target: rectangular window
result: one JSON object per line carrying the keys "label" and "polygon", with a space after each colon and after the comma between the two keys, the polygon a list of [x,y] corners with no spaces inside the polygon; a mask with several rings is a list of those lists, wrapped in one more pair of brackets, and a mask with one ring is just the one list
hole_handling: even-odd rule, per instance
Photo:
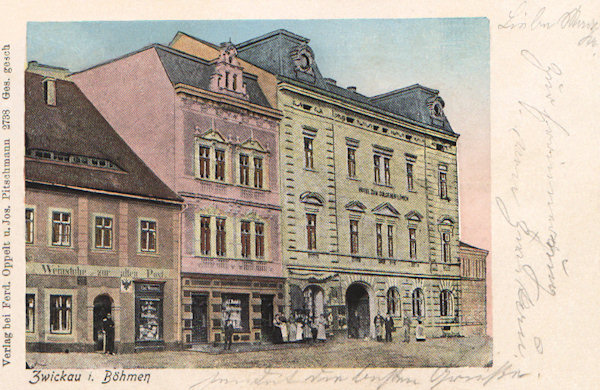
{"label": "rectangular window", "polygon": [[226,256],[226,232],[225,228],[226,224],[226,218],[216,218],[216,255],[222,257]]}
{"label": "rectangular window", "polygon": [[264,224],[262,223],[255,223],[255,252],[256,258],[264,258]]}
{"label": "rectangular window", "polygon": [[33,244],[34,240],[34,209],[28,207],[25,211],[25,242],[28,244]]}
{"label": "rectangular window", "polygon": [[263,188],[263,159],[255,156],[254,161],[254,187],[257,188]]}
{"label": "rectangular window", "polygon": [[108,249],[112,248],[112,233],[113,229],[112,222],[112,218],[104,217],[95,217],[95,248],[102,249]]}
{"label": "rectangular window", "polygon": [[223,150],[215,150],[215,179],[220,181],[224,181],[225,179],[225,151]]}
{"label": "rectangular window", "polygon": [[234,330],[241,332],[245,332],[249,331],[249,296],[246,294],[222,294],[222,302],[223,324],[224,324],[226,320],[231,320]]}
{"label": "rectangular window", "polygon": [[407,180],[407,190],[409,191],[413,191],[413,165],[412,163],[408,163],[406,164]]}
{"label": "rectangular window", "polygon": [[72,297],[68,295],[50,295],[50,333],[71,333],[72,325]]}
{"label": "rectangular window", "polygon": [[52,246],[70,246],[71,242],[71,217],[70,213],[64,212],[52,212]]}
{"label": "rectangular window", "polygon": [[158,344],[163,338],[163,285],[151,283],[135,283],[135,312],[136,342],[147,344]]}
{"label": "rectangular window", "polygon": [[447,231],[442,234],[442,258],[443,262],[450,262],[451,258],[450,247],[450,235]]}
{"label": "rectangular window", "polygon": [[316,241],[316,214],[306,214],[307,220],[307,249],[310,250],[316,250],[317,246]]}
{"label": "rectangular window", "polygon": [[26,332],[33,333],[35,329],[35,294],[26,294]]}
{"label": "rectangular window", "polygon": [[380,156],[378,155],[374,155],[374,182],[376,183],[380,183],[381,179],[380,178]]}
{"label": "rectangular window", "polygon": [[393,227],[392,225],[388,225],[388,256],[391,258],[395,257],[394,256],[394,250],[393,231]]}
{"label": "rectangular window", "polygon": [[440,198],[445,199],[447,199],[447,181],[446,172],[442,170],[440,170],[439,175],[439,190]]}
{"label": "rectangular window", "polygon": [[201,255],[210,255],[210,243],[211,239],[210,234],[210,217],[201,217],[200,225],[200,237]]}
{"label": "rectangular window", "polygon": [[417,256],[416,233],[416,228],[409,228],[409,255],[411,260],[416,260]]}
{"label": "rectangular window", "polygon": [[355,152],[356,154],[356,149],[352,148],[348,148],[348,176],[351,177],[356,177],[356,157]]}
{"label": "rectangular window", "polygon": [[382,225],[378,223],[377,225],[376,223],[376,239],[377,253],[377,257],[383,257],[383,251],[382,244],[383,246],[382,229]]}
{"label": "rectangular window", "polygon": [[350,243],[351,249],[350,247],[351,254],[357,254],[358,252],[359,237],[358,236],[359,232],[358,231],[358,221],[356,220],[350,220]]}
{"label": "rectangular window", "polygon": [[206,146],[199,146],[199,178],[209,178],[210,164],[210,148]]}
{"label": "rectangular window", "polygon": [[390,158],[386,157],[383,158],[384,166],[384,183],[387,185],[391,185],[390,163]]}
{"label": "rectangular window", "polygon": [[305,162],[305,167],[311,169],[313,169],[313,139],[309,137],[305,137],[304,140]]}
{"label": "rectangular window", "polygon": [[241,221],[241,242],[242,246],[241,251],[241,258],[250,258],[251,254],[250,227],[250,222],[246,221]]}
{"label": "rectangular window", "polygon": [[140,250],[143,252],[156,252],[156,221],[151,221],[141,220],[140,223]]}
{"label": "rectangular window", "polygon": [[246,155],[240,154],[240,184],[243,185],[249,185],[249,157]]}

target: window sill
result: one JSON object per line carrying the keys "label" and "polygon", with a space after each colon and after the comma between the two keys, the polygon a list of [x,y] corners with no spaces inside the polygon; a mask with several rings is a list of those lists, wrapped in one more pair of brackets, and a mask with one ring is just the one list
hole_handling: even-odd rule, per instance
{"label": "window sill", "polygon": [[93,253],[99,253],[112,254],[116,253],[116,250],[113,248],[98,248],[94,247],[89,250]]}
{"label": "window sill", "polygon": [[48,247],[48,249],[66,250],[73,250],[75,249],[74,246],[60,246],[49,244]]}
{"label": "window sill", "polygon": [[383,187],[392,189],[394,188],[393,186],[389,184],[379,183],[374,182],[373,185]]}
{"label": "window sill", "polygon": [[268,192],[272,192],[268,189],[264,188],[260,188],[247,185],[237,184],[234,186],[244,189],[249,190],[253,190],[266,193]]}
{"label": "window sill", "polygon": [[305,167],[304,170],[309,172],[318,173],[318,171],[312,168],[309,168]]}
{"label": "window sill", "polygon": [[151,252],[137,251],[137,255],[151,257],[160,257],[160,254],[156,252]]}
{"label": "window sill", "polygon": [[358,182],[362,181],[361,180],[355,177],[351,176],[347,176],[347,179],[350,180]]}

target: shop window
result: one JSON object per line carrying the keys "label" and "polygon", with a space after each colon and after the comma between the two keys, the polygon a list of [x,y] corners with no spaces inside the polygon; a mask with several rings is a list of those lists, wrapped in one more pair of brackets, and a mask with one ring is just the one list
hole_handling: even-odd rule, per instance
{"label": "shop window", "polygon": [[424,297],[423,292],[421,288],[417,288],[413,291],[412,296],[412,305],[413,317],[422,317],[424,314]]}
{"label": "shop window", "polygon": [[112,249],[113,226],[112,218],[96,216],[95,219],[95,248],[102,249]]}
{"label": "shop window", "polygon": [[222,257],[226,256],[226,218],[216,218],[216,255]]}
{"label": "shop window", "polygon": [[249,159],[248,155],[240,154],[239,158],[240,160],[240,184],[243,185],[248,186],[249,184]]}
{"label": "shop window", "polygon": [[208,146],[204,146],[200,145],[199,148],[199,178],[209,178],[210,166],[210,149]]}
{"label": "shop window", "polygon": [[377,257],[383,257],[383,249],[382,244],[383,246],[382,229],[382,224],[377,223],[379,224],[376,224],[376,239],[377,253]]}
{"label": "shop window", "polygon": [[305,162],[305,167],[309,169],[313,169],[313,139],[309,137],[305,137],[304,140]]}
{"label": "shop window", "polygon": [[250,233],[250,222],[246,221],[242,221],[241,224],[241,242],[242,246],[241,251],[241,257],[244,258],[250,258],[251,254]]}
{"label": "shop window", "polygon": [[246,294],[222,294],[222,304],[223,324],[226,320],[231,319],[234,330],[241,332],[249,332],[249,296]]}
{"label": "shop window", "polygon": [[388,233],[387,231],[388,239],[388,256],[391,258],[395,257],[394,256],[394,248],[393,231],[393,227],[392,225],[388,225]]}
{"label": "shop window", "polygon": [[357,254],[358,252],[359,237],[358,224],[358,220],[350,220],[350,246],[351,246],[350,250],[351,254]]}
{"label": "shop window", "polygon": [[210,217],[200,217],[200,237],[201,255],[210,255],[210,243],[211,239],[210,234]]}
{"label": "shop window", "polygon": [[440,316],[449,316],[453,315],[453,299],[452,292],[446,289],[441,291],[440,296]]}
{"label": "shop window", "polygon": [[224,181],[225,179],[225,151],[223,150],[215,150],[215,179],[219,181]]}
{"label": "shop window", "polygon": [[140,250],[143,252],[156,252],[156,221],[142,220],[140,223]]}
{"label": "shop window", "polygon": [[67,212],[58,212],[56,211],[52,213],[52,246],[71,246],[71,214]]}
{"label": "shop window", "polygon": [[69,295],[50,295],[50,333],[71,333],[72,327],[72,297]]}
{"label": "shop window", "polygon": [[307,249],[310,250],[316,250],[317,246],[316,241],[316,214],[306,214],[307,220]]}
{"label": "shop window", "polygon": [[400,306],[400,295],[398,291],[394,286],[388,290],[387,295],[387,314],[392,316],[396,316],[401,313]]}
{"label": "shop window", "polygon": [[26,294],[26,318],[25,316],[26,324],[26,332],[31,333],[35,332],[35,294]]}
{"label": "shop window", "polygon": [[417,251],[416,232],[416,228],[409,228],[409,255],[411,260],[416,260],[417,256]]}
{"label": "shop window", "polygon": [[353,178],[356,177],[356,149],[354,148],[349,147],[348,150],[348,176]]}
{"label": "shop window", "polygon": [[147,343],[151,344],[154,342],[158,342],[162,341],[163,307],[163,285],[158,283],[136,283],[135,294],[136,338],[136,342]]}
{"label": "shop window", "polygon": [[264,258],[264,224],[262,223],[255,223],[255,252],[256,258]]}
{"label": "shop window", "polygon": [[34,209],[32,208],[26,208],[25,213],[25,242],[28,244],[33,244],[34,242]]}
{"label": "shop window", "polygon": [[254,160],[254,187],[257,188],[263,188],[263,159],[259,157],[255,157]]}

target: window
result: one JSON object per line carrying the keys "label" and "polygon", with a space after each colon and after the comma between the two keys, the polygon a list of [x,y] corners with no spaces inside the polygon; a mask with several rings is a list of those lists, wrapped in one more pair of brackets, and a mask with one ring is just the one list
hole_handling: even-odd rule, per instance
{"label": "window", "polygon": [[450,262],[451,260],[450,245],[450,233],[446,232],[442,232],[442,258],[443,262]]}
{"label": "window", "polygon": [[387,295],[387,314],[388,314],[392,316],[399,315],[401,311],[400,308],[400,296],[398,290],[394,287],[393,287],[388,290]]}
{"label": "window", "polygon": [[257,188],[263,188],[263,159],[259,157],[255,157],[254,160],[254,187]]}
{"label": "window", "polygon": [[351,246],[350,250],[351,254],[357,254],[358,252],[359,237],[358,236],[358,220],[350,220],[350,246]]}
{"label": "window", "polygon": [[440,316],[452,316],[453,314],[453,301],[452,292],[446,289],[441,291],[440,296]]}
{"label": "window", "polygon": [[417,252],[416,233],[416,228],[409,228],[409,255],[411,260],[416,260],[417,256]]}
{"label": "window", "polygon": [[412,301],[413,317],[422,317],[424,314],[424,299],[423,292],[421,288],[417,288],[413,291],[412,296]]}
{"label": "window", "polygon": [[35,329],[35,294],[26,294],[26,332],[33,333]]}
{"label": "window", "polygon": [[356,149],[348,147],[348,176],[351,177],[356,177]]}
{"label": "window", "polygon": [[386,157],[383,158],[384,166],[384,181],[386,185],[391,185],[390,166],[390,158]]}
{"label": "window", "polygon": [[156,222],[152,221],[142,220],[140,223],[140,250],[143,252],[156,252]]}
{"label": "window", "polygon": [[305,137],[304,140],[305,162],[305,167],[309,169],[313,169],[313,139],[309,137]]}
{"label": "window", "polygon": [[201,255],[210,255],[210,239],[211,241],[210,232],[210,217],[201,217],[200,224],[200,237]]}
{"label": "window", "polygon": [[50,295],[50,333],[71,333],[72,315],[72,297],[68,295]]}
{"label": "window", "polygon": [[240,184],[243,185],[249,185],[249,157],[246,155],[240,154]]}
{"label": "window", "polygon": [[443,166],[440,166],[439,177],[439,194],[441,199],[446,199],[448,198],[447,189],[447,167]]}
{"label": "window", "polygon": [[376,239],[377,253],[377,257],[383,257],[382,240],[383,242],[382,233],[382,225],[378,223],[377,225],[376,223]]}
{"label": "window", "polygon": [[307,219],[307,249],[310,250],[316,250],[317,246],[316,241],[316,214],[308,214],[306,215]]}
{"label": "window", "polygon": [[70,213],[66,212],[52,212],[52,246],[70,246],[71,240],[71,217]]}
{"label": "window", "polygon": [[241,251],[241,257],[244,258],[250,258],[251,254],[250,243],[250,222],[246,221],[242,221],[241,224],[241,242],[242,246]]}
{"label": "window", "polygon": [[394,256],[394,251],[393,232],[393,227],[392,225],[388,225],[388,256],[391,258],[395,257]]}
{"label": "window", "polygon": [[237,91],[237,75],[234,74],[233,77],[233,82],[232,89],[235,91]]}
{"label": "window", "polygon": [[34,241],[34,209],[28,207],[25,211],[25,242],[28,244],[32,244]]}
{"label": "window", "polygon": [[101,217],[97,216],[95,219],[95,248],[102,249],[108,249],[112,248],[112,233],[113,227],[112,222],[112,218],[106,217]]}
{"label": "window", "polygon": [[225,228],[226,224],[226,218],[216,218],[216,255],[223,257],[226,255],[226,232]]}
{"label": "window", "polygon": [[380,183],[380,156],[378,155],[374,155],[374,182],[376,183]]}
{"label": "window", "polygon": [[407,180],[407,190],[409,191],[413,191],[414,187],[413,186],[413,165],[412,163],[408,163],[406,164]]}
{"label": "window", "polygon": [[262,223],[255,223],[255,252],[256,258],[264,258],[264,224]]}
{"label": "window", "polygon": [[215,169],[215,179],[220,181],[224,181],[225,179],[225,151],[223,150],[215,150],[215,162],[216,160]]}
{"label": "window", "polygon": [[209,178],[210,164],[210,148],[206,146],[199,146],[199,178]]}
{"label": "window", "polygon": [[233,327],[236,331],[243,332],[249,331],[249,296],[246,294],[222,294],[222,302],[223,324],[224,324],[226,320],[231,320]]}

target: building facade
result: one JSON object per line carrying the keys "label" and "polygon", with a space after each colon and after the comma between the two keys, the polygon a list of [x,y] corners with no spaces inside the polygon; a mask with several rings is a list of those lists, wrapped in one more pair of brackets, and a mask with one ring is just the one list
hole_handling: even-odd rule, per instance
{"label": "building facade", "polygon": [[179,236],[181,199],[154,175],[122,140],[74,84],[61,78],[67,72],[52,72],[49,67],[32,64],[25,77],[25,124],[26,146],[25,166],[26,268],[26,341],[28,351],[91,351],[105,349],[104,319],[112,316],[114,323],[114,342],[117,353],[147,348],[181,348],[179,314]]}
{"label": "building facade", "polygon": [[488,251],[459,241],[459,250],[462,298],[462,313],[463,335],[485,335],[487,324],[487,296],[486,289],[487,259]]}
{"label": "building facade", "polygon": [[[163,45],[152,45],[139,51],[70,76],[124,139],[158,176],[183,198],[185,203],[182,222],[181,271],[182,293],[181,304],[182,342],[190,348],[195,344],[222,342],[224,320],[232,319],[234,328],[233,342],[253,342],[270,338],[274,312],[283,310],[283,275],[280,246],[279,143],[279,122],[282,114],[270,101],[261,84],[276,86],[276,80],[274,76],[238,60],[236,48],[230,44],[215,45],[201,43],[202,52],[190,54]],[[257,70],[258,75],[250,73],[246,68]]]}
{"label": "building facade", "polygon": [[342,88],[321,75],[308,39],[282,29],[236,45],[239,57],[277,75],[277,102],[283,116],[280,127],[280,163],[282,210],[281,229],[286,282],[286,309],[288,314],[301,310],[312,316],[326,314],[332,331],[348,332],[350,325],[356,328],[353,337],[374,336],[374,317],[378,314],[390,313],[398,325],[408,316],[412,323],[422,322],[428,336],[455,335],[461,333],[461,291],[458,252],[459,230],[456,143],[458,136],[452,129],[443,111],[444,103],[436,90],[416,85],[372,97],[359,94],[355,87]]}

